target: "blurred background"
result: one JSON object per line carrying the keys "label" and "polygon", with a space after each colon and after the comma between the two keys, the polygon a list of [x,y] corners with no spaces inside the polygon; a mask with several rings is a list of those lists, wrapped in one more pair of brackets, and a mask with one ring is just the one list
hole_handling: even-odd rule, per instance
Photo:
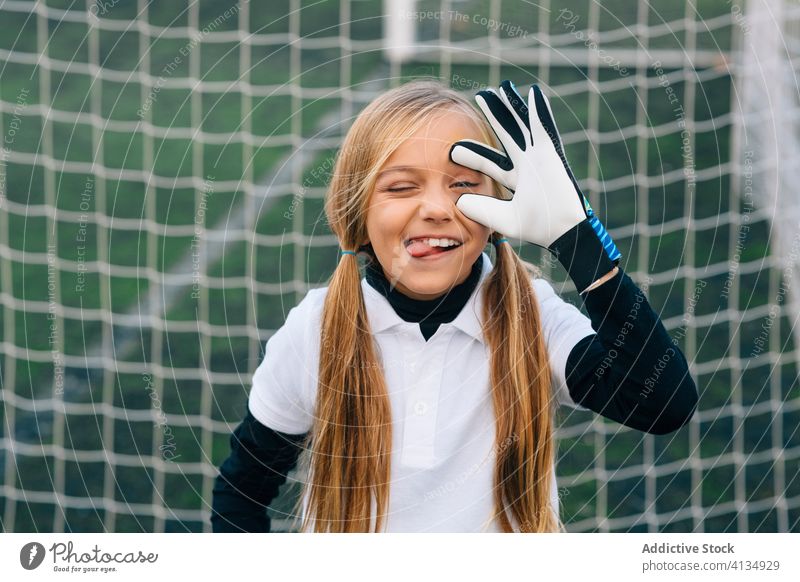
{"label": "blurred background", "polygon": [[[570,531],[800,532],[800,391],[798,387],[798,292],[800,288],[800,112],[797,77],[800,52],[800,6],[787,0],[559,0],[406,0],[134,1],[5,0],[0,8],[0,529],[7,532],[208,531],[212,483],[229,449],[229,435],[243,417],[252,374],[260,361],[264,344],[308,289],[324,286],[337,260],[337,247],[323,215],[323,197],[338,146],[353,118],[375,95],[415,77],[437,77],[469,96],[508,77],[524,90],[535,81],[548,93],[575,176],[623,253],[622,266],[643,289],[689,361],[702,398],[692,423],[670,436],[645,435],[588,413],[565,411],[559,419],[558,480],[563,519]],[[565,299],[581,306],[565,273],[530,244],[518,253],[541,267]],[[274,530],[292,530],[286,514],[304,476],[294,473],[271,510]]]}

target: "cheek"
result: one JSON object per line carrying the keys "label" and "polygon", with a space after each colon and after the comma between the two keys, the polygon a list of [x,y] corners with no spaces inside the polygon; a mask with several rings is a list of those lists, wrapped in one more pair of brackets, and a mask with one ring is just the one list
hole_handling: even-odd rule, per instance
{"label": "cheek", "polygon": [[487,243],[492,231],[487,227],[478,223],[472,222],[472,224],[469,224],[470,235],[477,244],[483,246]]}
{"label": "cheek", "polygon": [[365,224],[368,238],[374,250],[383,254],[391,251],[401,230],[397,225],[396,213],[392,213],[390,205],[385,205],[375,206],[368,209]]}
{"label": "cheek", "polygon": [[372,229],[377,233],[388,236],[402,230],[414,212],[415,207],[413,201],[409,200],[378,200],[369,207],[367,212],[366,221],[367,227]]}

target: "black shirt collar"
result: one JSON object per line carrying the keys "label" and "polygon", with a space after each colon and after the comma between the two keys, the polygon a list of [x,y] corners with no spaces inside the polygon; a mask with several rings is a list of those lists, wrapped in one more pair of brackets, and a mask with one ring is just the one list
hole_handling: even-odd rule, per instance
{"label": "black shirt collar", "polygon": [[[402,293],[396,288],[392,288],[385,276],[379,262],[375,259],[368,261],[365,271],[366,279],[369,284],[387,298],[390,304],[395,311],[403,320],[411,322],[423,322],[430,324],[446,323],[454,320],[466,304],[477,285],[482,271],[483,253],[481,253],[473,265],[470,273],[464,281],[436,299],[428,300],[420,300],[409,297]],[[422,334],[427,335],[424,329]]]}

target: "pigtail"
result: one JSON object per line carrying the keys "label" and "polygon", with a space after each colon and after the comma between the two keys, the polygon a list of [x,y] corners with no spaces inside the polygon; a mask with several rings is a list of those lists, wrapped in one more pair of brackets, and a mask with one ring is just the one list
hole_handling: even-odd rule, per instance
{"label": "pigtail", "polygon": [[316,532],[370,532],[373,501],[378,512],[374,531],[380,531],[388,511],[388,490],[392,433],[390,402],[370,331],[361,285],[358,256],[342,255],[331,279],[322,314],[319,379],[315,421],[312,433],[313,450],[309,470],[309,504],[312,509],[305,517],[300,529],[306,532],[313,517]]}
{"label": "pigtail", "polygon": [[564,529],[557,516],[552,512],[550,502],[551,476],[554,460],[553,415],[550,369],[531,277],[536,274],[535,267],[522,261],[507,242],[498,243],[500,236],[495,233],[492,238],[496,249],[495,265],[486,282],[483,320],[484,332],[491,356],[490,375],[496,420],[496,439],[495,496],[496,516],[503,532],[514,531],[509,515],[513,516],[520,530],[526,532],[550,532]]}

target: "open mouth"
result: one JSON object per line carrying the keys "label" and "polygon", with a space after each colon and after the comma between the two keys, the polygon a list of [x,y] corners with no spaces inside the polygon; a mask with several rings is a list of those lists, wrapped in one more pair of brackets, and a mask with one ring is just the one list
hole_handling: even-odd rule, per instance
{"label": "open mouth", "polygon": [[463,243],[455,239],[447,238],[415,238],[405,241],[405,247],[410,256],[414,258],[422,258],[430,256],[445,254],[461,247]]}

